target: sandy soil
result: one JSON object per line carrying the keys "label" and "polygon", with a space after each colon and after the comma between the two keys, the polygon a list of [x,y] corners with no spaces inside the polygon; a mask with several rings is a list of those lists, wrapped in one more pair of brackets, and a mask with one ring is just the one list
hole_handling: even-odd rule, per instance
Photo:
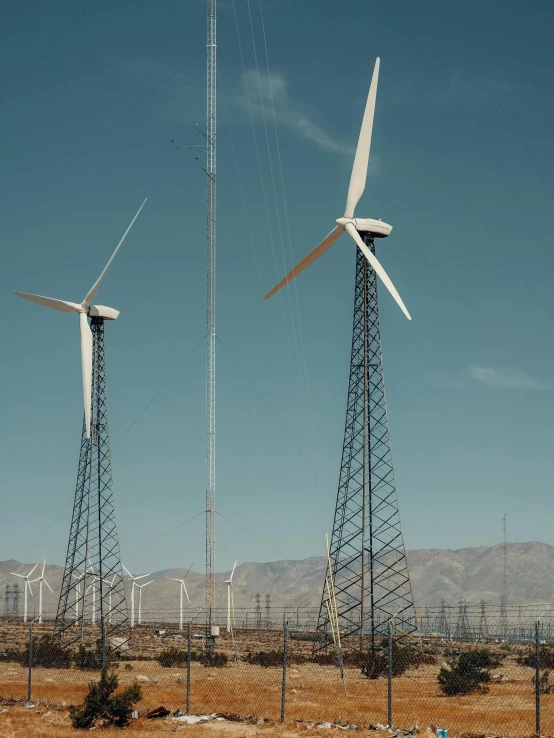
{"label": "sandy soil", "polygon": [[[426,666],[394,680],[394,701],[393,724],[394,728],[407,728],[417,723],[422,731],[432,724],[447,727],[454,738],[467,734],[481,735],[531,736],[534,732],[534,699],[531,670],[507,661],[499,671],[506,681],[491,684],[489,694],[460,697],[441,697],[435,678],[437,666]],[[387,707],[386,680],[366,680],[357,669],[346,669],[347,693],[345,697],[335,668],[306,665],[289,669],[287,682],[286,731],[326,735],[326,730],[306,729],[308,723],[325,721],[355,724],[365,733],[385,736],[388,732],[368,733],[370,725],[386,723]],[[242,664],[213,670],[193,663],[192,670],[191,712],[195,714],[230,712],[252,720],[263,716],[269,723],[261,726],[238,723],[211,723],[204,726],[179,726],[177,730],[227,732],[235,736],[270,732],[283,733],[283,728],[277,725],[280,713],[281,671]],[[74,670],[34,669],[33,699],[42,701],[39,709],[25,710],[22,703],[10,704],[9,699],[22,699],[26,694],[26,670],[15,664],[1,664],[0,669],[0,695],[5,700],[0,717],[0,736],[61,736],[73,734],[64,706],[82,701],[88,681],[98,676]],[[173,711],[185,707],[185,669],[163,669],[155,662],[134,662],[132,670],[119,669],[121,684],[126,685],[137,677],[143,689],[143,699],[138,708],[141,715],[161,704]],[[148,721],[141,717],[129,730],[145,736],[156,735],[176,730],[176,725],[163,721]],[[542,735],[554,735],[554,695],[543,695],[542,700]]]}

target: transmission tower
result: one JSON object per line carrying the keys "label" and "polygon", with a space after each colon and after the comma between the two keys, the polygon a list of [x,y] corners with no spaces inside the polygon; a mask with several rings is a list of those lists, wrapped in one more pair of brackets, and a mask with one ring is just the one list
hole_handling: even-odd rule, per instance
{"label": "transmission tower", "polygon": [[[400,521],[389,434],[382,359],[376,274],[361,251],[357,248],[352,346],[345,430],[335,513],[330,548],[331,567],[339,626],[342,636],[359,636],[360,648],[376,649],[376,637],[387,634],[388,622],[393,616],[400,633],[414,633],[416,626],[413,599]],[[314,650],[326,649],[332,639],[328,613],[333,611],[334,602],[328,601],[328,590],[324,584],[317,628],[319,638]],[[375,255],[374,234],[362,233],[365,243]]]}
{"label": "transmission tower", "polygon": [[446,608],[446,603],[443,598],[441,601],[441,607],[439,619],[438,624],[438,632],[449,640],[451,631],[450,626],[450,620],[447,615]]}
{"label": "transmission tower", "polygon": [[11,601],[12,595],[11,586],[8,584],[5,585],[4,600],[4,617],[9,618],[11,614]]}
{"label": "transmission tower", "polygon": [[486,605],[485,601],[481,598],[480,605],[480,617],[478,630],[480,638],[483,639],[488,635],[488,626],[486,612]]}
{"label": "transmission tower", "polygon": [[270,594],[266,594],[265,599],[266,621],[266,628],[270,629],[271,613],[271,596]]}
{"label": "transmission tower", "polygon": [[[129,624],[125,589],[123,580],[117,531],[111,465],[107,404],[104,318],[94,316],[91,320],[92,344],[92,389],[90,438],[87,438],[85,420],[83,424],[76,488],[66,559],[55,625],[55,634],[65,647],[85,638],[85,623],[95,623],[99,629],[104,622],[107,652],[118,649],[129,639]],[[98,637],[98,631],[90,635],[94,642]]]}
{"label": "transmission tower", "polygon": [[215,491],[215,429],[216,407],[215,385],[216,353],[216,20],[217,0],[207,0],[207,103],[206,124],[207,158],[206,162],[207,202],[207,323],[206,328],[207,348],[206,365],[207,431],[206,444],[207,468],[206,491],[206,608],[208,629],[211,633],[212,619],[215,613],[215,508],[216,504]]}
{"label": "transmission tower", "polygon": [[259,593],[255,595],[255,610],[256,626],[259,630],[261,627],[261,596]]}
{"label": "transmission tower", "polygon": [[12,615],[17,615],[19,612],[20,602],[21,590],[18,584],[14,584],[12,591]]}

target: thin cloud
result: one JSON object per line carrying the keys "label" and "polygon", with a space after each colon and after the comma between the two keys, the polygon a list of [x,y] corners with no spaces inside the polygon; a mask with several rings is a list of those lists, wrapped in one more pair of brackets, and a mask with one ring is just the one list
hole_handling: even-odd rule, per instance
{"label": "thin cloud", "polygon": [[494,388],[520,390],[540,390],[542,391],[551,389],[547,385],[534,377],[513,367],[498,367],[478,365],[473,365],[469,368],[472,379],[478,382]]}
{"label": "thin cloud", "polygon": [[[276,72],[270,74],[252,69],[247,71],[246,78],[243,82],[254,114],[259,118],[264,117],[268,120],[273,120],[273,106],[277,122],[314,144],[320,149],[339,154],[352,155],[355,149],[352,145],[344,143],[331,135],[320,125],[313,118],[308,112],[305,105],[291,97],[288,88],[288,84],[283,74]],[[244,97],[240,96],[237,102],[241,105],[245,105]]]}

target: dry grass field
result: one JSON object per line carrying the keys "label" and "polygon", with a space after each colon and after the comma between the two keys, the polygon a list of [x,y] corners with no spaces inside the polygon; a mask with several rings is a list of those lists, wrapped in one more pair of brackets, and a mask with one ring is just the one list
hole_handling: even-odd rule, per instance
{"label": "dry grass field", "polygon": [[[198,726],[178,725],[165,720],[149,721],[142,716],[160,704],[172,711],[185,709],[186,687],[186,667],[162,668],[157,661],[132,661],[132,669],[118,668],[122,687],[138,678],[143,692],[143,701],[138,705],[139,719],[132,721],[128,731],[145,737],[185,731],[193,738],[209,731],[225,736],[290,735],[302,732],[315,736],[328,734],[330,730],[318,729],[316,724],[324,721],[355,724],[364,735],[386,736],[389,732],[370,730],[378,723],[385,724],[387,715],[387,684],[385,679],[368,680],[355,668],[346,669],[347,693],[345,697],[336,667],[310,664],[291,665],[287,677],[285,726],[279,725],[281,693],[281,670],[230,661],[225,668],[208,668],[192,663],[191,710],[192,714],[229,713],[241,716],[245,722],[213,722]],[[530,736],[534,734],[535,708],[532,668],[518,666],[513,653],[508,654],[496,672],[503,677],[490,683],[490,693],[451,697],[442,696],[435,677],[442,661],[413,670],[393,680],[393,727],[407,729],[417,723],[422,733],[431,725],[446,727],[453,738],[464,736]],[[81,703],[90,680],[99,678],[97,674],[73,669],[33,669],[33,699],[42,702],[38,708],[25,709],[23,703],[27,689],[27,670],[16,663],[0,663],[0,711],[0,738],[18,737],[74,736],[66,710],[67,705]],[[554,736],[554,695],[542,695],[542,736]],[[161,650],[160,642],[144,631],[140,651]],[[254,644],[257,649],[280,646],[274,637],[271,642]],[[305,650],[309,645],[294,643],[291,647]],[[230,651],[231,643],[222,638],[220,643]],[[263,725],[255,724],[258,718],[266,719]]]}

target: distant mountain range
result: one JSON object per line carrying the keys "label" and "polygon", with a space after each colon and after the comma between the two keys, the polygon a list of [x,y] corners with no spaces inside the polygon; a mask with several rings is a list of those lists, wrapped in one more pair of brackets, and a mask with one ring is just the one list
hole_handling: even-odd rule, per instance
{"label": "distant mountain range", "polygon": [[[461,598],[471,604],[483,599],[490,604],[498,604],[502,590],[503,570],[503,546],[497,545],[490,547],[476,547],[456,550],[427,549],[408,551],[408,559],[415,600],[419,607],[438,605],[441,599],[454,606]],[[234,577],[234,605],[237,612],[249,611],[254,616],[256,594],[261,594],[261,608],[265,611],[265,595],[271,594],[271,609],[316,609],[319,605],[325,570],[325,560],[322,556],[298,560],[283,560],[265,563],[246,562],[237,566]],[[507,544],[508,604],[538,603],[554,601],[554,546],[536,542]],[[167,577],[183,577],[187,570],[175,568],[151,573],[152,584],[143,590],[143,605],[144,619],[149,619],[148,613],[167,611],[173,616],[177,612],[179,597],[178,584]],[[55,613],[63,572],[60,566],[47,565],[45,576],[54,591],[54,596],[44,587],[44,612]],[[10,572],[26,573],[34,562],[21,564],[13,560],[0,561],[0,595],[3,599],[5,585],[24,584],[20,578],[11,576]],[[186,580],[191,604],[187,606],[189,614],[201,608],[204,601],[204,574],[191,571]],[[230,572],[222,572],[216,576],[217,608],[226,608],[226,589],[222,581],[228,577]],[[33,596],[29,601],[29,613],[38,608],[38,594],[34,584]],[[0,606],[0,615],[3,611],[3,600]],[[39,566],[33,575],[38,575]]]}

